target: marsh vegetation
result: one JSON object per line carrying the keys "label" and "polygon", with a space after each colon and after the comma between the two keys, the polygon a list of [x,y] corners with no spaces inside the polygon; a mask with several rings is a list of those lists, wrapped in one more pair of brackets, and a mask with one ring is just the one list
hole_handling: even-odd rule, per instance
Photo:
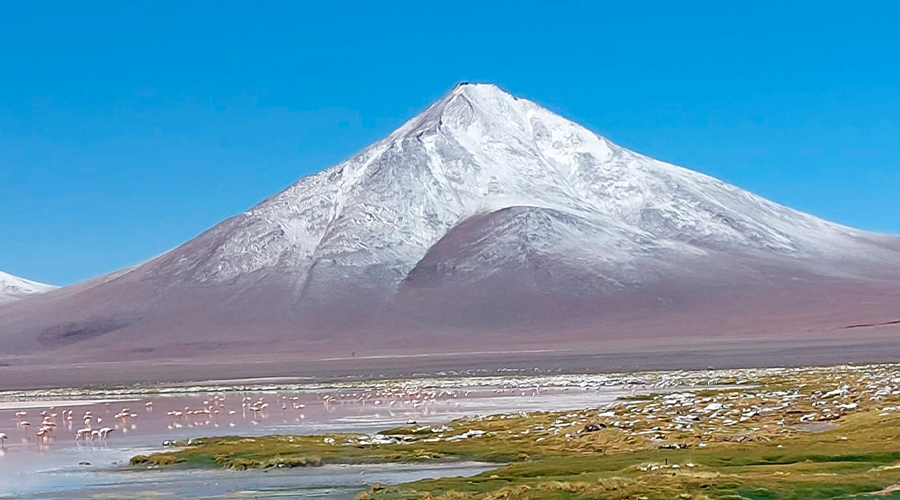
{"label": "marsh vegetation", "polygon": [[682,498],[763,499],[852,498],[900,496],[900,366],[875,365],[794,370],[740,370],[726,375],[710,372],[706,381],[702,372],[676,374],[686,382],[683,389],[633,396],[602,407],[556,412],[535,412],[474,416],[436,425],[408,425],[372,434],[344,434],[305,436],[225,437],[196,439],[172,452],[134,457],[131,465],[145,467],[219,467],[235,469],[305,467],[332,464],[443,462],[474,461],[496,463],[498,468],[474,477],[435,479],[393,486],[376,485],[358,495],[364,499],[575,499],[579,498],[644,499]]}

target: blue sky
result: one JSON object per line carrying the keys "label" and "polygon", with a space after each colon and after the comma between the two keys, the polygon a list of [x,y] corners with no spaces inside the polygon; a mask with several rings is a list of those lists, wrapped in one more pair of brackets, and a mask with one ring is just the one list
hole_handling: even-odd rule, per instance
{"label": "blue sky", "polygon": [[55,284],[72,283],[146,260],[188,239],[226,217],[242,211],[300,177],[332,165],[383,136],[462,80],[493,82],[519,96],[529,98],[631,149],[716,176],[779,202],[844,224],[900,234],[900,36],[896,31],[899,2],[426,2],[266,2],[251,9],[249,2],[13,2],[4,5],[0,23],[0,270]]}

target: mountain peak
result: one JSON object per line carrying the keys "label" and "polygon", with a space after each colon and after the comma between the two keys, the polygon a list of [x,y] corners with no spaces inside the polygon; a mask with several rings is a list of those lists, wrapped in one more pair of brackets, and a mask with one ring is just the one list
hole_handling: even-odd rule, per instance
{"label": "mountain peak", "polygon": [[442,101],[452,101],[456,97],[463,97],[472,104],[482,106],[481,112],[491,113],[496,112],[506,107],[511,106],[520,99],[516,97],[494,84],[488,83],[475,83],[463,82],[456,85],[445,97]]}
{"label": "mountain peak", "polygon": [[493,84],[461,82],[454,86],[448,93],[394,132],[390,137],[415,136],[437,131],[442,127],[465,128],[475,121],[488,119],[492,121],[501,120],[508,118],[511,107],[518,99]]}
{"label": "mountain peak", "polygon": [[448,94],[451,95],[455,95],[464,94],[470,97],[476,98],[479,96],[486,96],[491,95],[496,97],[500,94],[507,97],[507,98],[515,100],[516,98],[509,93],[501,89],[495,84],[489,83],[467,82],[463,81],[455,85]]}

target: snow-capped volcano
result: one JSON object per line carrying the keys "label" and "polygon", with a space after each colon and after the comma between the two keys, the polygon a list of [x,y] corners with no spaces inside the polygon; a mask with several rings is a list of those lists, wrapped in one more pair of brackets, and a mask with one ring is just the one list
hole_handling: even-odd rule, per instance
{"label": "snow-capped volcano", "polygon": [[5,273],[0,270],[0,304],[11,302],[30,295],[42,293],[49,291],[55,288],[54,286],[32,281]]}
{"label": "snow-capped volcano", "polygon": [[[492,85],[460,84],[451,93],[385,139],[339,165],[304,179],[241,215],[216,227],[194,242],[169,253],[152,266],[155,274],[190,282],[222,282],[271,270],[300,274],[325,272],[321,267],[335,268],[339,277],[347,273],[379,276],[388,288],[397,288],[431,247],[463,221],[513,208],[520,214],[494,244],[511,238],[542,251],[583,249],[578,257],[608,269],[613,274],[639,273],[634,264],[642,258],[656,255],[696,257],[723,250],[777,255],[818,265],[853,254],[876,262],[897,257],[894,251],[873,252],[869,245],[878,238],[783,207],[713,178],[633,153],[529,101],[513,97]],[[511,249],[496,255],[498,259],[523,257]]]}
{"label": "snow-capped volcano", "polygon": [[795,332],[893,320],[900,295],[900,243],[897,238],[858,231],[787,208],[710,177],[629,151],[527,100],[518,99],[492,85],[462,84],[384,139],[342,163],[299,181],[244,213],[228,219],[185,244],[139,266],[75,286],[40,300],[0,310],[0,333],[17,351],[84,349],[96,352],[173,354],[193,345],[214,351],[247,350],[270,343],[309,354],[401,346],[406,349],[447,350],[465,340],[490,345],[605,344],[647,337]]}

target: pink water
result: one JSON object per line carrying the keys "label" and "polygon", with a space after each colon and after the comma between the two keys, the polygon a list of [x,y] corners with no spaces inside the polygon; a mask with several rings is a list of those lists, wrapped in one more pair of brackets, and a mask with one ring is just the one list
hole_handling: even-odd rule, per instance
{"label": "pink water", "polygon": [[[331,468],[276,473],[205,471],[195,473],[121,470],[131,456],[165,449],[162,442],[217,435],[308,434],[331,432],[373,433],[412,421],[422,424],[448,421],[466,415],[516,411],[575,408],[606,405],[622,392],[611,388],[590,389],[562,387],[541,389],[522,385],[518,387],[448,387],[424,389],[409,386],[332,388],[315,390],[219,391],[175,394],[105,395],[92,394],[79,397],[96,401],[78,405],[74,397],[65,402],[58,394],[51,401],[29,398],[25,402],[0,401],[0,431],[10,437],[0,449],[0,498],[91,498],[166,492],[180,498],[217,498],[253,484],[258,497],[260,489],[277,491],[281,499],[285,488],[295,488],[300,492],[290,498],[328,497],[322,487],[338,498],[353,498],[352,491],[372,482],[406,481],[424,477],[477,473],[487,469],[479,464],[462,465],[452,470],[419,467]],[[105,440],[97,436],[76,441],[77,429],[113,429]],[[37,432],[45,418],[56,425],[48,435],[38,438]],[[85,413],[90,412],[91,420],[84,422]],[[63,418],[72,410],[72,420]]]}

